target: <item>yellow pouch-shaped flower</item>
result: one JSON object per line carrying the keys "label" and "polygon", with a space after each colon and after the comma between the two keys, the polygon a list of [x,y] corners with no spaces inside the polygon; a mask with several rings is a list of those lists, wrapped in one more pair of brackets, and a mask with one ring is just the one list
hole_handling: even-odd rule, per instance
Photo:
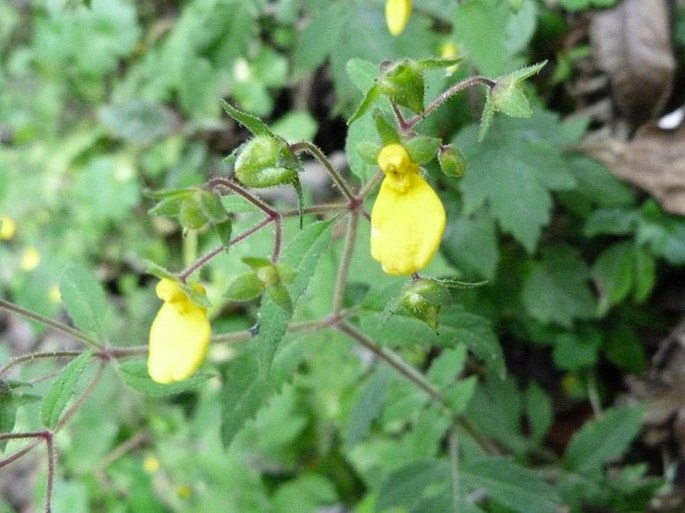
{"label": "yellow pouch-shaped flower", "polygon": [[371,216],[371,253],[373,258],[381,262],[384,272],[395,275],[411,274],[426,266],[430,261],[438,249],[445,229],[446,215],[441,200],[427,182],[421,177],[418,165],[411,161],[404,147],[399,144],[390,144],[383,148],[378,157],[378,164],[386,175],[374,205]]}
{"label": "yellow pouch-shaped flower", "polygon": [[408,22],[411,13],[412,5],[411,0],[386,0],[385,10],[386,22],[390,33],[395,36],[399,35],[405,28]]}
{"label": "yellow pouch-shaped flower", "polygon": [[[192,376],[205,359],[211,335],[211,328],[206,309],[192,302],[174,280],[162,279],[156,287],[157,296],[164,301],[150,328],[148,362],[148,373],[154,381],[164,384],[184,380]],[[205,292],[201,285],[196,285],[198,292]]]}

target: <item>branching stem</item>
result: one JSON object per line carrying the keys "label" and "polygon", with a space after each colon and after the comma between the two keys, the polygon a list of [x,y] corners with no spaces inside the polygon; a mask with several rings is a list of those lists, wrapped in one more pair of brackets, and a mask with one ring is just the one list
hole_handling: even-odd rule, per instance
{"label": "branching stem", "polygon": [[65,324],[32,311],[23,308],[6,300],[0,299],[0,308],[19,315],[23,317],[40,323],[58,330],[68,335],[90,347],[101,350],[102,346],[99,342],[80,331]]}
{"label": "branching stem", "polygon": [[356,204],[357,199],[340,173],[332,164],[330,161],[318,146],[308,141],[300,141],[290,145],[291,150],[296,153],[303,151],[307,152],[321,163],[329,174],[335,183],[351,204]]}

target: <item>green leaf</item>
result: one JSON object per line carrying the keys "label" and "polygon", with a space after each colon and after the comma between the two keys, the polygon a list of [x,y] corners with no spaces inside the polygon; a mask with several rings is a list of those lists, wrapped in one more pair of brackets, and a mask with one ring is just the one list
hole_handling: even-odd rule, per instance
{"label": "green leaf", "polygon": [[221,202],[220,197],[216,193],[200,189],[195,192],[195,197],[200,207],[200,208],[208,222],[214,225],[222,223],[228,219],[228,214]]}
{"label": "green leaf", "polygon": [[549,513],[558,509],[560,505],[560,498],[555,489],[540,478],[532,471],[505,458],[493,457],[464,465],[460,474],[460,478],[462,485],[470,489],[483,489],[496,502],[519,513]]}
{"label": "green leaf", "polygon": [[370,141],[376,141],[378,137],[372,116],[368,114],[363,116],[348,128],[345,145],[345,152],[349,160],[350,169],[353,175],[364,182],[370,179],[378,170],[376,162],[371,163],[367,161],[365,156],[360,155],[357,149],[360,144],[368,143]]}
{"label": "green leaf", "polygon": [[352,81],[360,90],[364,92],[364,97],[353,114],[347,122],[348,126],[365,114],[379,96],[380,92],[376,79],[378,72],[378,67],[371,62],[360,59],[351,59],[347,64],[346,69]]}
{"label": "green leaf", "polygon": [[504,377],[506,370],[502,350],[489,322],[484,318],[466,311],[461,305],[455,305],[444,311],[441,316],[439,334],[424,324],[411,317],[397,314],[384,320],[385,316],[383,312],[376,312],[366,311],[359,317],[363,331],[380,344],[396,347],[411,347],[415,345],[444,347],[448,348],[463,344],[479,358],[497,375]]}
{"label": "green leaf", "polygon": [[401,139],[396,127],[391,123],[383,113],[379,110],[374,113],[374,120],[377,131],[383,145],[386,145],[394,143],[400,143]]}
{"label": "green leaf", "polygon": [[380,89],[376,84],[367,91],[358,107],[352,115],[347,121],[347,126],[351,125],[368,111],[374,103],[380,94]]}
{"label": "green leaf", "polygon": [[[35,402],[41,399],[41,397],[33,394],[27,394],[19,392],[16,389],[23,386],[32,386],[27,384],[10,382],[0,380],[0,433],[11,433],[14,429],[16,419],[17,409],[21,406]],[[0,440],[0,452],[3,452],[9,440]]]}
{"label": "green leaf", "polygon": [[495,0],[472,0],[462,3],[458,6],[454,20],[453,32],[456,36],[458,45],[482,74],[493,76],[499,75],[505,71],[510,57],[506,50],[506,27],[509,16],[506,5]]}
{"label": "green leaf", "polygon": [[[326,250],[330,241],[329,233],[333,220],[311,223],[300,231],[283,252],[281,262],[296,270],[297,276],[289,290],[293,308],[307,287],[322,253]],[[268,295],[263,297],[260,313],[259,337],[256,343],[259,353],[259,367],[261,372],[268,376],[276,352],[281,341],[286,332],[288,322],[292,314],[274,302]]]}
{"label": "green leaf", "polygon": [[43,399],[40,410],[41,422],[47,427],[51,429],[56,427],[63,412],[75,391],[76,386],[88,363],[93,355],[93,351],[88,350],[79,355],[67,364],[53,383],[50,389]]}
{"label": "green leaf", "polygon": [[553,357],[555,365],[561,370],[575,372],[585,371],[597,363],[601,346],[603,341],[602,333],[592,325],[588,326],[583,326],[571,332],[564,332],[553,337]]}
{"label": "green leaf", "polygon": [[600,315],[604,315],[610,307],[619,303],[629,295],[633,287],[636,276],[636,253],[634,244],[626,241],[612,245],[601,253],[593,265],[592,274],[600,295],[599,308]]}
{"label": "green leaf", "polygon": [[641,423],[645,408],[644,404],[636,406],[615,408],[604,412],[600,418],[587,422],[583,426],[572,438],[566,450],[564,457],[564,463],[566,468],[572,471],[589,476],[599,476],[605,464],[622,455],[641,430]]}
{"label": "green leaf", "polygon": [[554,419],[554,410],[551,398],[536,382],[532,381],[527,388],[525,395],[526,409],[528,421],[530,428],[530,435],[533,440],[538,442],[542,440],[551,426]]}
{"label": "green leaf", "polygon": [[229,363],[224,374],[224,384],[221,395],[222,411],[221,434],[224,447],[228,447],[243,427],[245,423],[253,417],[261,407],[273,389],[265,373],[259,371],[258,356],[255,351],[247,350]]}
{"label": "green leaf", "polygon": [[569,188],[575,186],[575,181],[568,171],[560,150],[545,140],[547,131],[554,131],[558,125],[557,121],[541,114],[527,120],[500,118],[493,123],[490,141],[486,146],[477,143],[477,127],[471,125],[460,132],[454,142],[456,146],[461,148],[469,164],[469,172],[457,183],[463,193],[465,214],[472,214],[484,205],[488,207],[504,231],[513,235],[530,254],[535,250],[544,226],[549,223],[553,204],[551,191]]}
{"label": "green leaf", "polygon": [[148,374],[146,362],[142,360],[130,360],[119,365],[118,370],[122,378],[127,385],[133,389],[146,395],[153,397],[163,397],[183,393],[197,388],[216,375],[205,372],[199,372],[185,380],[168,384],[161,384],[152,380]]}
{"label": "green leaf", "polygon": [[378,499],[376,505],[376,512],[384,511],[394,507],[410,508],[421,500],[427,493],[429,487],[438,485],[447,486],[450,478],[450,469],[447,461],[434,459],[418,459],[389,474],[381,483],[378,492]]}
{"label": "green leaf", "polygon": [[470,215],[465,215],[447,202],[448,215],[447,220],[447,225],[441,248],[448,260],[469,276],[474,276],[490,280],[494,279],[499,259],[497,232],[494,219],[486,209],[482,208]]}
{"label": "green leaf", "polygon": [[361,387],[354,404],[349,414],[344,433],[344,439],[347,446],[351,448],[361,441],[369,434],[373,421],[377,419],[380,414],[385,403],[388,389],[389,376],[387,367],[377,367],[368,382]]}
{"label": "green leaf", "polygon": [[542,260],[531,263],[530,268],[523,285],[522,295],[524,304],[530,315],[544,323],[553,322],[569,328],[575,319],[591,318],[595,312],[595,302],[591,291],[588,286],[589,270],[587,266],[579,257],[577,250],[566,246],[553,246],[546,249]]}
{"label": "green leaf", "polygon": [[107,336],[109,306],[102,287],[92,274],[80,266],[70,266],[63,273],[60,283],[60,290],[63,303],[74,324],[85,332],[96,335],[101,340],[105,340]]}
{"label": "green leaf", "polygon": [[224,100],[222,100],[222,106],[225,112],[238,123],[242,125],[250,131],[255,136],[267,136],[276,137],[265,123],[259,118],[253,115],[243,111],[233,106]]}
{"label": "green leaf", "polygon": [[293,311],[293,304],[287,288],[283,283],[278,282],[272,285],[267,286],[266,290],[269,297],[273,302],[287,313],[287,314],[292,315]]}
{"label": "green leaf", "polygon": [[174,117],[170,110],[162,105],[140,100],[130,100],[122,104],[116,105],[105,105],[98,112],[98,117],[101,122],[115,137],[140,145],[148,144],[171,133],[174,128]]}

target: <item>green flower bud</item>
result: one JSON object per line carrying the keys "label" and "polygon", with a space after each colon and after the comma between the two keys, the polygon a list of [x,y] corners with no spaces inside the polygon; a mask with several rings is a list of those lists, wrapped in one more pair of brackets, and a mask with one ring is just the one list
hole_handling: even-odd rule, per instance
{"label": "green flower bud", "polygon": [[438,317],[441,307],[449,304],[451,300],[448,290],[439,282],[435,280],[422,278],[418,280],[412,281],[404,288],[402,296],[402,305],[411,315],[424,322],[433,329],[437,331],[439,325],[438,321]]}
{"label": "green flower bud", "polygon": [[387,96],[396,104],[406,107],[416,113],[422,112],[424,108],[424,79],[422,71],[418,65],[412,61],[408,60],[403,60],[398,62],[390,64],[382,73],[378,80],[378,86],[381,93]]}
{"label": "green flower bud", "polygon": [[436,155],[443,139],[434,137],[422,136],[416,136],[404,141],[403,145],[412,161],[420,165],[428,164]]}
{"label": "green flower bud", "polygon": [[462,153],[456,148],[450,145],[445,145],[440,147],[438,154],[438,160],[443,173],[448,176],[458,178],[463,176],[466,170],[466,161]]}
{"label": "green flower bud", "polygon": [[179,217],[179,221],[182,226],[187,229],[202,229],[208,221],[198,201],[193,195],[184,199],[180,209]]}
{"label": "green flower bud", "polygon": [[251,272],[235,277],[229,284],[223,296],[234,301],[248,301],[256,298],[264,291],[265,287],[263,282],[258,277],[256,272]]}
{"label": "green flower bud", "polygon": [[286,141],[267,135],[261,135],[255,137],[244,145],[235,161],[235,173],[240,182],[250,187],[262,188],[295,183],[298,179],[298,172],[302,169],[298,158],[290,149]]}

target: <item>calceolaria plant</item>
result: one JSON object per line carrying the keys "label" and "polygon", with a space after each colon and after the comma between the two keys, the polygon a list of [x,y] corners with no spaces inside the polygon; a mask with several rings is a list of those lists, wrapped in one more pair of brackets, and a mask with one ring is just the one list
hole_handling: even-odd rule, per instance
{"label": "calceolaria plant", "polygon": [[[72,358],[42,402],[44,431],[13,434],[16,406],[29,399],[20,389],[0,386],[13,415],[0,417],[0,442],[22,439],[46,443],[49,457],[46,503],[49,511],[55,472],[54,435],[68,422],[92,392],[110,361],[129,387],[155,397],[193,390],[209,379],[221,390],[221,437],[226,446],[232,444],[251,419],[298,373],[308,334],[330,330],[330,344],[353,342],[375,362],[386,365],[419,394],[415,399],[449,447],[449,462],[427,458],[425,472],[441,476],[433,496],[425,498],[459,511],[468,491],[482,486],[474,469],[464,473],[460,490],[459,436],[464,433],[475,450],[492,454],[492,444],[480,437],[462,414],[474,393],[475,378],[464,371],[467,348],[493,376],[504,376],[503,354],[487,318],[464,310],[453,290],[484,284],[459,282],[439,256],[453,196],[445,195],[441,183],[462,178],[468,165],[457,145],[419,130],[423,121],[467,87],[486,87],[482,137],[496,113],[527,117],[531,112],[520,82],[541,69],[541,64],[498,78],[467,77],[427,101],[426,75],[455,68],[461,58],[433,58],[382,63],[348,124],[369,123],[373,132],[361,144],[348,146],[348,160],[362,159],[374,172],[346,177],[312,141],[290,141],[274,132],[263,120],[224,101],[224,111],[250,134],[227,158],[222,172],[191,187],[148,192],[156,202],[149,214],[177,221],[187,241],[216,244],[175,272],[149,262],[148,271],[157,277],[156,292],[162,303],[150,324],[148,345],[120,348],[110,340],[100,314],[110,308],[100,285],[92,278],[73,273],[62,280],[62,298],[76,329],[32,314],[3,300],[0,307],[55,327],[91,347],[89,352],[42,354],[33,358]],[[312,157],[329,176],[338,198],[330,203],[309,203],[302,177],[304,156]],[[411,2],[388,0],[386,9],[388,27],[392,34],[401,34],[411,13]],[[249,328],[223,332],[225,312],[239,309],[254,322]],[[295,188],[298,207],[265,198],[271,187]],[[366,435],[378,412],[368,411],[362,425],[353,425],[346,436],[351,446]],[[528,475],[524,485],[545,491],[544,503],[554,506],[557,498],[536,475]],[[95,377],[82,390],[77,386],[88,364],[98,362]],[[2,239],[12,238],[14,227],[9,218],[2,218]],[[487,489],[492,501],[508,505],[507,499],[495,486]],[[370,383],[385,390],[387,374],[374,372]],[[0,377],[26,360],[19,358],[0,369]],[[435,362],[424,359],[433,346],[441,349]],[[231,343],[230,350],[213,358],[212,349]],[[366,288],[356,286],[360,273],[373,285]],[[366,402],[387,393],[372,389]],[[76,401],[69,402],[74,390],[79,390]],[[340,404],[325,414],[336,415]],[[23,456],[22,450],[4,462]]]}

